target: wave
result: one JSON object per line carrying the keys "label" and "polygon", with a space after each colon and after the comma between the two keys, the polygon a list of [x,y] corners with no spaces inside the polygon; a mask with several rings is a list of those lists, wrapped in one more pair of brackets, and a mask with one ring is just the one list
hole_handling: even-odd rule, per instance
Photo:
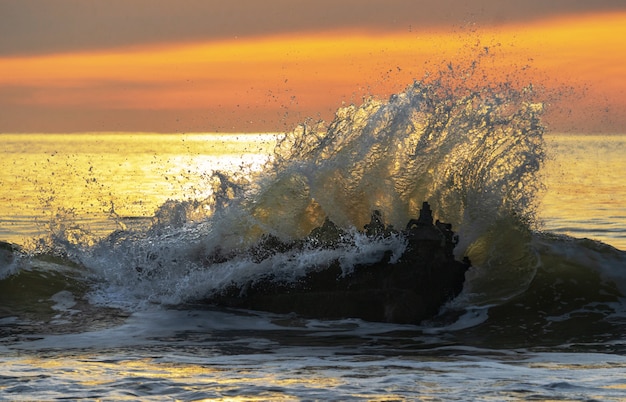
{"label": "wave", "polygon": [[[423,201],[429,201],[436,216],[443,221],[453,222],[462,239],[456,250],[458,256],[468,255],[475,265],[488,272],[489,281],[499,278],[498,292],[490,292],[490,297],[507,297],[519,291],[519,282],[527,283],[536,271],[537,258],[528,248],[529,226],[533,220],[536,193],[540,186],[537,176],[543,157],[543,127],[540,123],[541,104],[533,101],[532,88],[516,90],[506,86],[453,89],[448,82],[433,80],[429,82],[416,82],[387,102],[371,99],[358,106],[340,108],[331,124],[306,122],[282,138],[264,169],[258,174],[229,174],[217,171],[212,178],[213,194],[206,200],[165,203],[156,214],[154,224],[147,232],[118,232],[103,241],[85,247],[71,239],[71,234],[60,229],[53,243],[87,266],[98,266],[106,276],[122,277],[137,267],[156,267],[168,277],[176,281],[176,272],[207,272],[208,276],[214,275],[215,267],[208,269],[199,261],[218,252],[229,254],[252,247],[265,233],[287,241],[304,237],[327,218],[348,231],[362,228],[369,220],[372,210],[380,210],[387,224],[402,228],[409,219],[416,216]],[[508,268],[513,262],[520,267],[515,273]],[[191,292],[182,291],[179,296],[183,299]],[[172,289],[172,284],[163,284],[164,289]],[[240,267],[242,272],[252,268]]]}
{"label": "wave", "polygon": [[[475,327],[491,323],[531,326],[530,320],[544,328],[574,323],[580,314],[621,322],[626,292],[626,254],[603,244],[541,233],[535,223],[537,195],[541,188],[540,170],[545,156],[541,117],[544,107],[532,86],[517,88],[509,83],[478,85],[460,75],[442,75],[415,82],[386,101],[370,99],[359,106],[340,107],[331,123],[307,121],[280,138],[271,158],[260,171],[214,172],[211,178],[212,194],[203,200],[169,201],[159,208],[149,229],[120,230],[103,239],[95,239],[66,221],[58,221],[40,252],[60,255],[85,267],[100,283],[89,293],[92,303],[133,309],[148,303],[176,305],[201,299],[233,282],[245,281],[267,271],[286,280],[296,280],[313,268],[339,259],[346,269],[375,257],[384,249],[401,249],[404,243],[397,239],[372,239],[359,233],[375,209],[381,211],[386,224],[402,228],[410,218],[417,216],[423,201],[429,201],[436,218],[453,224],[461,239],[455,250],[457,258],[468,256],[472,262],[463,293],[446,307],[447,311],[464,311],[460,319],[469,319]],[[308,247],[276,253],[272,258],[257,262],[248,251],[266,234],[287,242],[303,238],[328,217],[346,232],[346,241],[333,250]]]}

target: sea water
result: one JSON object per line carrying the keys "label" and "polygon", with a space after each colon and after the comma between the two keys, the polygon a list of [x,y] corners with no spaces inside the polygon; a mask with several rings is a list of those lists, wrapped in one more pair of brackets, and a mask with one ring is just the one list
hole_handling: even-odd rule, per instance
{"label": "sea water", "polygon": [[[22,252],[0,251],[0,399],[204,400],[209,399],[277,400],[623,400],[626,396],[626,288],[626,185],[625,172],[626,135],[547,134],[535,122],[536,106],[520,103],[518,111],[496,110],[500,102],[477,106],[465,97],[443,100],[418,85],[386,102],[372,102],[340,110],[335,121],[324,129],[306,124],[287,134],[1,134],[0,238],[21,245]],[[462,294],[443,308],[441,317],[418,325],[371,323],[349,318],[333,321],[251,311],[221,309],[199,303],[201,297],[260,268],[287,275],[334,258],[362,253],[377,244],[359,242],[359,232],[373,207],[381,209],[387,221],[398,226],[417,213],[422,200],[430,201],[437,216],[453,224],[460,237],[457,256],[469,255],[473,263]],[[320,253],[284,256],[265,268],[254,264],[243,254],[218,265],[201,262],[216,247],[243,249],[265,232],[288,238],[301,237],[327,217],[353,231],[355,248],[330,256]],[[434,99],[434,106],[420,106],[424,99]]]}

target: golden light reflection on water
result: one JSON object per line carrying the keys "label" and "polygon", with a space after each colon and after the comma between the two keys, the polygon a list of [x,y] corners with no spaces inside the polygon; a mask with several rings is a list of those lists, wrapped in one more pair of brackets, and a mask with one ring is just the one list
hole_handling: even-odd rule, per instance
{"label": "golden light reflection on water", "polygon": [[[505,358],[482,361],[480,356],[457,360],[439,356],[431,361],[421,356],[412,363],[384,365],[389,362],[386,358],[361,366],[351,357],[346,360],[338,360],[334,357],[318,367],[319,362],[309,356],[306,360],[264,356],[260,361],[252,355],[234,355],[232,361],[219,356],[215,361],[209,356],[173,355],[154,353],[155,357],[121,357],[128,353],[122,349],[107,355],[84,353],[64,355],[48,355],[10,358],[4,361],[11,374],[24,373],[20,380],[24,384],[35,383],[39,390],[47,390],[57,397],[66,390],[91,399],[103,398],[118,400],[130,400],[159,398],[205,400],[299,400],[298,396],[306,395],[315,399],[341,396],[345,398],[378,401],[403,399],[408,396],[418,397],[422,400],[458,399],[462,394],[472,399],[480,395],[485,396],[484,389],[493,389],[495,394],[504,399],[528,397],[533,392],[543,400],[563,400],[563,396],[574,396],[584,392],[601,400],[617,394],[605,394],[602,390],[624,390],[626,386],[620,376],[625,364],[613,358],[605,362],[600,356],[587,355],[576,357],[578,362],[572,362],[572,356],[554,357],[545,354],[546,361],[532,361],[532,355],[522,354],[512,360]],[[529,388],[521,392],[519,386],[521,380]],[[568,384],[578,384],[572,395]],[[463,394],[463,387],[472,390],[470,394]],[[32,376],[26,373],[45,373]]]}
{"label": "golden light reflection on water", "polygon": [[546,188],[539,214],[545,225],[545,229],[577,237],[587,237],[607,243],[626,251],[626,169],[626,136],[620,135],[607,136],[603,135],[554,135],[547,137],[548,151],[548,159],[545,164],[542,178]]}
{"label": "golden light reflection on water", "polygon": [[[125,217],[150,217],[166,200],[203,199],[211,193],[208,181],[213,170],[231,170],[262,163],[273,148],[275,141],[275,135],[233,134],[225,135],[101,134],[44,134],[38,135],[6,134],[0,136],[0,141],[3,145],[0,162],[0,221],[0,239],[19,242],[38,233],[47,222],[59,213],[67,215],[66,220],[73,216],[91,223],[96,232],[111,215]],[[111,224],[100,229],[112,230]]]}
{"label": "golden light reflection on water", "polygon": [[12,359],[11,364],[13,368],[35,367],[51,378],[62,378],[65,382],[75,384],[85,390],[91,390],[98,395],[98,389],[107,390],[107,394],[118,400],[135,399],[143,392],[169,394],[171,388],[177,395],[186,393],[213,396],[221,399],[228,395],[227,400],[256,400],[243,390],[260,389],[258,400],[293,400],[281,390],[298,388],[329,389],[346,384],[349,380],[325,375],[322,367],[317,375],[315,370],[303,370],[295,372],[276,372],[269,367],[260,368],[253,365],[221,364],[187,363],[162,361],[161,357],[147,358],[115,359],[114,355],[105,361],[101,361],[96,357],[89,354],[63,357],[39,357],[35,356]]}

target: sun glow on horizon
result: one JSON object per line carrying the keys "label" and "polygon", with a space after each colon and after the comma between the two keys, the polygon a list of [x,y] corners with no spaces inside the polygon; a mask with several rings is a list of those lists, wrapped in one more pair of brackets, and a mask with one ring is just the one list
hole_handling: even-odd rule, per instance
{"label": "sun glow on horizon", "polygon": [[[568,85],[584,90],[586,96],[580,102],[590,108],[599,100],[606,102],[606,112],[618,127],[626,127],[626,71],[623,39],[626,35],[626,13],[586,15],[540,21],[534,23],[479,29],[470,27],[454,32],[445,31],[383,32],[341,31],[235,39],[200,43],[183,43],[88,52],[0,58],[0,86],[5,94],[0,96],[0,106],[8,110],[35,108],[55,110],[72,110],[77,116],[84,110],[101,117],[100,112],[105,112],[126,130],[123,119],[130,118],[144,122],[146,131],[161,131],[149,117],[160,113],[185,116],[186,111],[207,115],[207,130],[213,124],[242,131],[280,131],[279,121],[291,111],[291,119],[317,115],[326,118],[343,102],[360,102],[361,97],[372,95],[385,97],[402,89],[415,79],[421,79],[427,72],[436,73],[446,62],[460,60],[470,63],[481,51],[498,53],[487,60],[488,80],[510,79],[547,85]],[[18,121],[3,130],[15,132]],[[165,131],[177,130],[173,122]],[[134,112],[142,112],[139,116],[127,117]]]}

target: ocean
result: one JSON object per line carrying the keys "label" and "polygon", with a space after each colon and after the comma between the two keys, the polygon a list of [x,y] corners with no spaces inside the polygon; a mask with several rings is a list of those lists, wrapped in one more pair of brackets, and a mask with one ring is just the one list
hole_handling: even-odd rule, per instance
{"label": "ocean", "polygon": [[[330,124],[304,123],[288,134],[168,134],[134,133],[0,134],[0,240],[5,241],[0,248],[0,400],[100,399],[105,400],[534,400],[619,401],[626,396],[626,135],[553,134],[540,122],[543,106],[508,88],[458,95],[418,82],[386,101],[368,100],[363,105],[342,107]],[[369,322],[348,317],[337,320],[216,307],[202,302],[209,294],[262,272],[295,281],[308,271],[340,259],[346,266],[368,258],[384,239],[365,241],[361,231],[375,208],[381,211],[386,223],[400,228],[417,215],[424,200],[429,202],[437,219],[451,223],[460,240],[454,251],[458,259],[468,256],[472,262],[461,294],[443,306],[438,317],[413,325]],[[266,233],[282,239],[302,239],[327,217],[345,230],[349,241],[339,249],[276,253],[267,263],[257,263],[245,252]],[[226,250],[230,258],[213,261],[208,256]]]}

